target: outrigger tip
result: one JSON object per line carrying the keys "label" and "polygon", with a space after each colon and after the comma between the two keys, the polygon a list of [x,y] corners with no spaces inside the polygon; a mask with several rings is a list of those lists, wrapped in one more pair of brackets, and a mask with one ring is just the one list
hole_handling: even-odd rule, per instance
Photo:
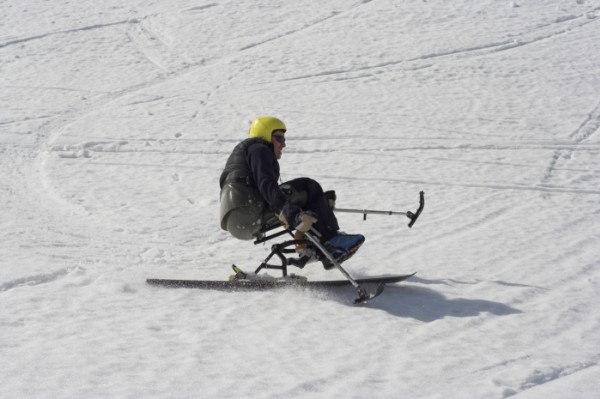
{"label": "outrigger tip", "polygon": [[361,304],[364,304],[368,302],[372,299],[378,296],[383,292],[385,287],[385,283],[379,283],[376,290],[374,294],[368,294],[365,289],[361,287],[358,291],[359,291],[359,297],[353,301],[355,305]]}

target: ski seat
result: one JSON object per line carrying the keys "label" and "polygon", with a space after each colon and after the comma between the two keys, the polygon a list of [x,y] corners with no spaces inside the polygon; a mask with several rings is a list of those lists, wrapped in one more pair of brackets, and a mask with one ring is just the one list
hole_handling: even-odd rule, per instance
{"label": "ski seat", "polygon": [[263,225],[271,225],[278,221],[277,217],[271,210],[257,189],[248,184],[242,177],[236,177],[234,174],[226,179],[220,194],[220,225],[223,230],[227,231],[236,238],[242,240],[249,240],[256,239],[262,232]]}

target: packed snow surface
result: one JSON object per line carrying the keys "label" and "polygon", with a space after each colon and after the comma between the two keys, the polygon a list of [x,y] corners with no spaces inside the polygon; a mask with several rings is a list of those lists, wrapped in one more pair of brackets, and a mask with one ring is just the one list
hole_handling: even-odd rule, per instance
{"label": "packed snow surface", "polygon": [[[7,398],[333,398],[599,398],[600,386],[600,7],[600,0],[435,0],[232,1],[3,0],[0,5],[0,394]],[[219,175],[230,151],[247,133],[250,121],[257,115],[275,115],[286,121],[288,140],[281,163],[283,181],[306,175],[337,191],[339,208],[415,211],[421,189],[426,195],[425,211],[411,230],[404,216],[337,214],[342,230],[368,237],[360,252],[343,266],[355,277],[418,272],[411,280],[388,286],[382,295],[366,305],[354,306],[355,289],[293,289],[241,292],[159,288],[146,284],[146,278],[227,279],[232,262],[252,272],[269,252],[270,246],[237,240],[219,228]],[[314,264],[296,272],[312,279],[343,279],[343,275]]]}

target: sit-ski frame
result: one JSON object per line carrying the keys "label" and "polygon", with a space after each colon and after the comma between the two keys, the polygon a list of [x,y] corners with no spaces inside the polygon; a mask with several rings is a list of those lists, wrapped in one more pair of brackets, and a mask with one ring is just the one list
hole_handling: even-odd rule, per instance
{"label": "sit-ski frame", "polygon": [[[262,227],[259,237],[254,242],[255,245],[289,234],[293,239],[272,245],[270,254],[266,258],[255,271],[255,275],[264,269],[270,269],[281,270],[283,277],[288,275],[287,267],[290,265],[301,269],[308,263],[309,258],[286,256],[287,255],[296,253],[295,245],[311,245],[315,247],[343,274],[358,291],[359,296],[353,303],[363,303],[381,294],[384,288],[384,284],[380,284],[377,288],[375,294],[368,294],[366,290],[350,275],[332,255],[319,240],[320,234],[313,228],[308,232],[304,233],[307,239],[295,239],[292,228],[285,229],[276,233],[269,235],[265,235],[270,231],[282,226],[280,222]],[[366,221],[366,214],[405,215],[411,220],[407,227],[411,228],[414,224],[424,208],[424,192],[421,190],[419,208],[414,213],[409,211],[405,212],[383,211],[348,209],[333,209],[338,212],[361,213]],[[281,263],[277,265],[268,262],[276,255]]]}
{"label": "sit-ski frame", "polygon": [[[305,265],[308,259],[304,260],[298,257],[285,256],[291,254],[296,254],[296,245],[305,245],[311,243],[307,240],[294,239],[271,245],[271,252],[255,271],[256,275],[263,269],[270,269],[281,270],[283,277],[287,277],[288,273],[287,269],[288,265],[294,266],[302,269]],[[287,234],[294,237],[293,229],[286,229],[270,235],[266,235],[269,231],[284,227],[279,223],[274,224],[263,227],[261,234],[253,243],[256,245]],[[279,265],[268,263],[275,255],[281,262]]]}

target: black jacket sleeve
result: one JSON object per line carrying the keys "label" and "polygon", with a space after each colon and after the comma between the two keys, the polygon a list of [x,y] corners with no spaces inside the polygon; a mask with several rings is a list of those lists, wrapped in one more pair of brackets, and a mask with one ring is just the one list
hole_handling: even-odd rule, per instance
{"label": "black jacket sleeve", "polygon": [[278,181],[279,175],[279,165],[272,148],[273,147],[260,144],[253,144],[248,148],[247,155],[248,163],[252,172],[253,178],[258,190],[274,212],[278,214],[281,210],[286,201],[286,199],[279,187]]}

